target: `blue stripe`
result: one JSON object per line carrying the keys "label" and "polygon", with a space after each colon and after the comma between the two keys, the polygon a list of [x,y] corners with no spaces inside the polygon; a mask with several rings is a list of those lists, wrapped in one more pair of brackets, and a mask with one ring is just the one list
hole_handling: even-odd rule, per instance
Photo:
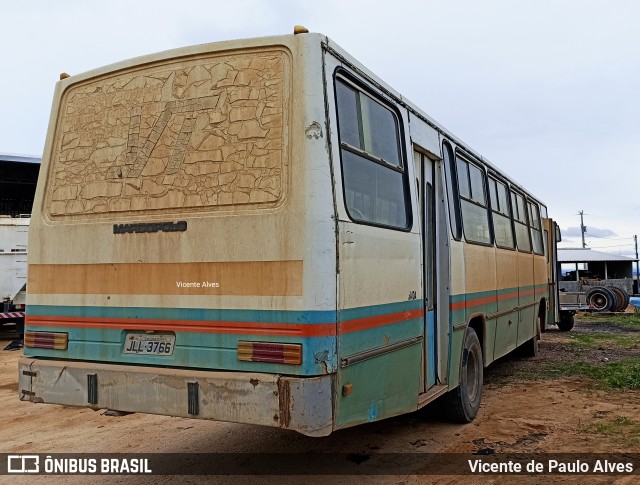
{"label": "blue stripe", "polygon": [[[214,321],[222,321],[313,324],[318,323],[335,323],[337,319],[337,311],[296,311],[274,310],[241,310],[219,309],[183,308],[123,307],[99,306],[65,306],[43,305],[28,305],[26,310],[27,316],[45,316],[107,318],[117,318],[173,320]],[[344,321],[370,317],[422,308],[422,303],[419,299],[400,302],[346,309],[340,310],[340,320]]]}
{"label": "blue stripe", "polygon": [[221,321],[306,324],[327,323],[335,323],[337,319],[336,311],[295,311],[273,310],[240,310],[218,309],[182,308],[117,307],[101,306],[64,306],[42,305],[28,305],[26,312],[28,316],[49,316],[103,318],[118,318],[168,320]]}

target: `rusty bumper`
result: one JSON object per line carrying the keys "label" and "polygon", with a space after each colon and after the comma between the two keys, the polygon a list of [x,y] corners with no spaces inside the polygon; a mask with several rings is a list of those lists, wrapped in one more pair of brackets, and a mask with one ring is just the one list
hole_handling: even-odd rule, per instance
{"label": "rusty bumper", "polygon": [[20,399],[26,401],[145,413],[263,425],[291,429],[310,436],[327,436],[333,429],[333,375],[306,378],[243,372],[204,371],[48,360],[22,358],[19,362],[19,387]]}

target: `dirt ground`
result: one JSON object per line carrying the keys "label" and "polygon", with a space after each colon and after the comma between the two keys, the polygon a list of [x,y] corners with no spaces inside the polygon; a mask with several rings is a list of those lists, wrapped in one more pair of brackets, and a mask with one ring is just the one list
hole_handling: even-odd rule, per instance
{"label": "dirt ground", "polygon": [[[0,351],[0,453],[274,453],[305,452],[310,454],[338,452],[365,458],[377,453],[468,453],[470,458],[496,453],[559,453],[563,452],[640,453],[640,390],[618,390],[607,387],[597,380],[562,371],[578,362],[597,368],[640,356],[640,329],[627,329],[612,322],[577,322],[572,332],[563,333],[554,328],[543,334],[537,358],[506,357],[485,370],[485,386],[481,409],[476,419],[469,425],[450,424],[442,416],[437,406],[431,405],[416,413],[337,432],[326,438],[309,438],[289,431],[245,425],[136,414],[112,416],[86,409],[28,403],[18,401],[17,362],[23,351]],[[638,476],[603,477],[591,476],[502,476],[482,477],[465,475],[437,476],[417,473],[404,475],[293,477],[251,477],[254,483],[306,482],[367,483],[465,483],[633,483]],[[104,476],[91,478],[91,483],[141,483],[145,484],[202,483],[204,476]],[[57,477],[29,476],[29,483],[86,483],[86,477]],[[224,476],[206,480],[211,482],[246,483],[247,476]],[[10,328],[0,329],[0,350],[14,337]],[[0,483],[24,483],[23,477],[0,477]]]}

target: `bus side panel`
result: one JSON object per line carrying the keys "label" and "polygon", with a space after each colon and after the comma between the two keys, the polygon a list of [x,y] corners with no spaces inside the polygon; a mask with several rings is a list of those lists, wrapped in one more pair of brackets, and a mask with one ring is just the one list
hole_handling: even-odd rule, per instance
{"label": "bus side panel", "polygon": [[[535,256],[534,261],[535,294],[535,301],[539,302],[544,299],[548,304],[549,293],[547,283],[547,271],[546,256]],[[536,306],[536,318],[538,315],[538,309]]]}
{"label": "bus side panel", "polygon": [[496,344],[493,358],[496,359],[504,355],[515,348],[517,339],[518,303],[518,280],[517,263],[518,259],[517,252],[513,250],[499,249],[496,250],[496,258],[498,293],[498,312],[507,312],[511,310],[513,311],[497,318]]}
{"label": "bus side panel", "polygon": [[543,219],[543,225],[547,243],[546,246],[548,255],[546,269],[547,272],[546,277],[548,297],[548,310],[546,319],[546,326],[555,324],[559,319],[559,311],[557,293],[557,278],[558,274],[557,263],[557,257],[556,224],[552,219]]}
{"label": "bus side panel", "polygon": [[447,382],[451,390],[459,384],[459,373],[462,354],[462,349],[464,333],[462,330],[466,329],[467,317],[466,305],[467,299],[465,280],[466,269],[465,264],[465,258],[466,244],[451,239],[450,245],[451,249],[450,263],[451,267],[450,302],[450,308],[449,331],[447,336],[448,350],[448,365]]}
{"label": "bus side panel", "polygon": [[517,345],[519,346],[533,336],[533,324],[535,320],[537,312],[537,308],[534,304],[535,300],[534,259],[533,253],[528,253],[518,252],[518,261],[519,301],[520,311],[518,325]]}
{"label": "bus side panel", "polygon": [[416,410],[420,384],[423,349],[424,313],[421,299],[413,299],[412,295],[421,295],[420,280],[420,248],[418,235],[358,224],[340,222],[340,246],[338,350],[341,364],[338,370],[336,396],[336,427],[340,428]]}
{"label": "bus side panel", "polygon": [[494,352],[496,325],[495,319],[486,320],[485,317],[496,312],[497,308],[496,275],[496,249],[492,246],[487,246],[468,244],[465,249],[466,285],[467,300],[466,304],[467,310],[466,317],[467,321],[477,317],[484,319],[484,325],[479,338],[482,346],[485,363],[487,363],[487,356],[492,356]]}
{"label": "bus side panel", "polygon": [[[336,429],[363,423],[370,422],[416,410],[420,379],[420,369],[422,361],[422,347],[418,341],[415,345],[343,368],[338,372],[337,387],[338,393],[336,407]],[[347,395],[348,389],[353,390]]]}

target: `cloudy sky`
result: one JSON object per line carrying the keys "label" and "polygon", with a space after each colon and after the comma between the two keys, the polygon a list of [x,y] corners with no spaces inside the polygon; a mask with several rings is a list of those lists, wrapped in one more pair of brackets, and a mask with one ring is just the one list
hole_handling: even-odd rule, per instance
{"label": "cloudy sky", "polygon": [[579,210],[584,210],[588,246],[617,254],[634,255],[633,234],[640,234],[640,2],[632,0],[433,0],[388,2],[353,0],[183,0],[179,1],[151,0],[92,2],[84,0],[0,0],[0,46],[3,74],[0,78],[0,152],[42,155],[54,85],[61,72],[78,73],[127,58],[183,46],[239,38],[290,33],[296,23],[331,37],[389,84],[547,203],[550,215],[560,223],[567,247],[580,247]]}

